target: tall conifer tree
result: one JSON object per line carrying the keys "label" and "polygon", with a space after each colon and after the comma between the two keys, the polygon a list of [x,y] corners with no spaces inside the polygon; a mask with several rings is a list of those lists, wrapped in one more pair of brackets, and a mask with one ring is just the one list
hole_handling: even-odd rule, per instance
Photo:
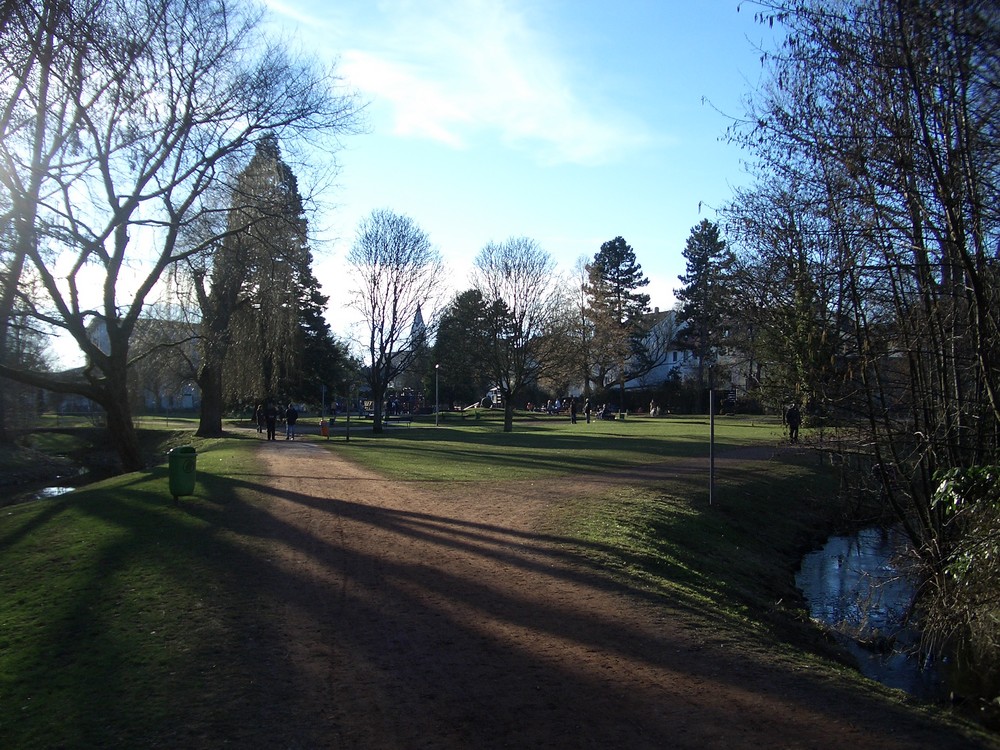
{"label": "tall conifer tree", "polygon": [[686,273],[678,277],[684,286],[674,292],[682,305],[679,322],[687,325],[683,336],[685,343],[698,359],[698,380],[700,384],[705,384],[705,366],[714,362],[714,354],[721,337],[720,329],[730,312],[729,289],[727,278],[733,262],[732,255],[716,224],[705,219],[691,230],[682,255],[686,258]]}
{"label": "tall conifer tree", "polygon": [[619,236],[603,244],[591,263],[586,266],[588,278],[589,317],[593,325],[593,351],[601,353],[596,363],[598,370],[615,372],[620,391],[620,408],[624,408],[624,383],[630,377],[629,368],[631,363],[644,360],[645,321],[650,299],[649,295],[639,291],[649,283],[636,259],[634,250]]}
{"label": "tall conifer tree", "polygon": [[224,239],[211,271],[211,287],[200,295],[203,317],[204,352],[200,380],[203,400],[201,433],[213,434],[221,428],[221,411],[225,405],[247,404],[263,398],[306,400],[318,399],[323,382],[337,387],[350,363],[345,348],[334,339],[322,314],[326,300],[311,269],[312,257],[307,235],[308,224],[295,175],[282,158],[276,136],[268,135],[259,141],[253,158],[239,176],[233,192],[229,218],[230,233]]}

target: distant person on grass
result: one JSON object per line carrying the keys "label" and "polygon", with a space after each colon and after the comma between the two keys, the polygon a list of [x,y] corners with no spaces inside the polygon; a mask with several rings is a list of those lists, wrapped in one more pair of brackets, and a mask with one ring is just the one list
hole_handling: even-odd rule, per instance
{"label": "distant person on grass", "polygon": [[789,432],[789,438],[791,443],[797,443],[799,438],[799,429],[801,422],[801,413],[797,404],[793,402],[785,416]]}
{"label": "distant person on grass", "polygon": [[268,400],[265,407],[265,415],[267,438],[268,441],[276,440],[276,425],[278,414],[278,410],[273,401]]}

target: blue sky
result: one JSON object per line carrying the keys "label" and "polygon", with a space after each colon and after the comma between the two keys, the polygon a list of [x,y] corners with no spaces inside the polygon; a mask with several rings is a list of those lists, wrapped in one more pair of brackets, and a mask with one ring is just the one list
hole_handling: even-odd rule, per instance
{"label": "blue sky", "polygon": [[343,263],[359,221],[375,208],[387,208],[414,218],[444,255],[455,291],[466,289],[472,259],[484,244],[514,236],[531,236],[570,274],[581,255],[591,259],[603,243],[621,234],[633,248],[649,280],[653,306],[669,307],[685,264],[681,252],[692,227],[730,197],[734,185],[746,183],[739,150],[721,140],[730,115],[740,115],[742,96],[758,82],[761,68],[756,47],[768,33],[753,21],[754,8],[733,0],[582,0],[268,0],[269,11],[311,52],[336,62],[341,77],[369,103],[366,134],[345,138],[336,190],[327,198],[336,208],[313,222],[326,228],[314,268],[331,300],[331,324],[343,335],[346,327]]}

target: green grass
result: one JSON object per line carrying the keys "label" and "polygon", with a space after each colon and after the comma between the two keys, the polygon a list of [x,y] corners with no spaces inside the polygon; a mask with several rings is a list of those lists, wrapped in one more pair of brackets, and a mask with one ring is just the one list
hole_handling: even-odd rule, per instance
{"label": "green grass", "polygon": [[22,442],[25,447],[44,453],[52,455],[67,455],[84,449],[90,446],[90,441],[78,432],[56,432],[36,432],[26,436]]}
{"label": "green grass", "polygon": [[[574,426],[565,418],[523,418],[516,422],[512,433],[503,433],[499,414],[494,412],[479,419],[462,420],[453,414],[436,428],[432,421],[416,423],[411,427],[389,426],[382,435],[372,435],[370,423],[352,422],[349,441],[345,442],[342,419],[329,443],[339,453],[393,478],[429,481],[463,481],[537,478],[583,472],[614,472],[666,459],[708,455],[709,425],[707,418],[630,418],[623,421],[595,421],[588,425],[582,419]],[[717,454],[752,445],[777,442],[781,436],[780,424],[772,418],[720,417],[716,419],[715,446]]]}
{"label": "green grass", "polygon": [[[6,507],[0,513],[0,744],[5,747],[137,747],[172,736],[178,727],[177,705],[224,705],[235,691],[230,678],[247,668],[234,645],[241,643],[239,616],[250,609],[231,560],[246,555],[230,531],[215,524],[225,506],[235,500],[226,478],[250,470],[249,451],[242,444],[200,442],[199,465],[205,476],[196,496],[175,507],[166,489],[166,468],[118,477],[61,498]],[[228,662],[223,668],[207,669],[222,660]],[[219,597],[229,598],[225,606],[219,607]]]}
{"label": "green grass", "polygon": [[833,475],[817,470],[816,462],[772,461],[762,465],[748,464],[736,474],[728,473],[719,478],[711,506],[703,476],[647,488],[624,486],[585,505],[575,516],[563,520],[566,534],[585,542],[580,551],[602,567],[614,571],[622,579],[707,616],[717,625],[771,632],[777,623],[786,622],[798,599],[792,574],[804,552],[842,519],[840,506],[829,501],[835,488]]}
{"label": "green grass", "polygon": [[[265,709],[266,686],[290,666],[260,658],[284,650],[279,634],[283,603],[262,598],[255,583],[272,574],[266,539],[258,536],[266,506],[259,498],[253,452],[259,445],[256,435],[208,441],[167,432],[164,445],[189,442],[199,451],[196,493],[176,504],[168,493],[166,465],[111,479],[59,498],[0,508],[0,748],[206,746],[210,738],[237,738],[254,728],[237,724],[248,710]],[[802,548],[828,528],[839,507],[828,498],[829,481],[814,459],[801,464],[766,462],[721,479],[713,506],[709,506],[703,475],[646,488],[620,487],[603,496],[553,508],[544,528],[568,539],[577,552],[630,587],[674,607],[684,607],[695,627],[751,654],[776,655],[814,670],[818,660],[781,639],[809,637],[801,616],[779,600],[792,595],[791,576]],[[431,426],[395,427],[381,437],[355,428],[348,443],[341,432],[329,441],[307,437],[389,475],[435,482],[554,476],[576,472],[621,470],[637,464],[707,453],[707,420],[665,419],[570,425],[566,420],[519,421],[514,433],[502,433],[493,419]],[[757,443],[774,444],[781,432],[775,423],[719,419],[716,446],[720,452]]]}

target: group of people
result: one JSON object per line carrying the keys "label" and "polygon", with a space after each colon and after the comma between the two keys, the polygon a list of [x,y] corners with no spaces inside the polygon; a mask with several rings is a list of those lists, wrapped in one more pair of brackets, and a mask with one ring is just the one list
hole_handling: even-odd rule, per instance
{"label": "group of people", "polygon": [[266,440],[276,440],[276,431],[279,418],[283,419],[285,426],[285,440],[295,440],[295,427],[298,417],[298,413],[293,404],[289,403],[283,410],[270,399],[257,405],[255,412],[255,417],[258,435],[266,432]]}
{"label": "group of people", "polygon": [[550,415],[558,415],[568,412],[571,422],[575,424],[581,409],[586,419],[586,423],[590,423],[592,418],[609,419],[614,419],[614,409],[610,404],[592,405],[589,398],[584,398],[582,406],[577,398],[571,396],[564,399],[547,400],[543,406],[538,407],[530,401],[527,405],[528,411],[541,411]]}

